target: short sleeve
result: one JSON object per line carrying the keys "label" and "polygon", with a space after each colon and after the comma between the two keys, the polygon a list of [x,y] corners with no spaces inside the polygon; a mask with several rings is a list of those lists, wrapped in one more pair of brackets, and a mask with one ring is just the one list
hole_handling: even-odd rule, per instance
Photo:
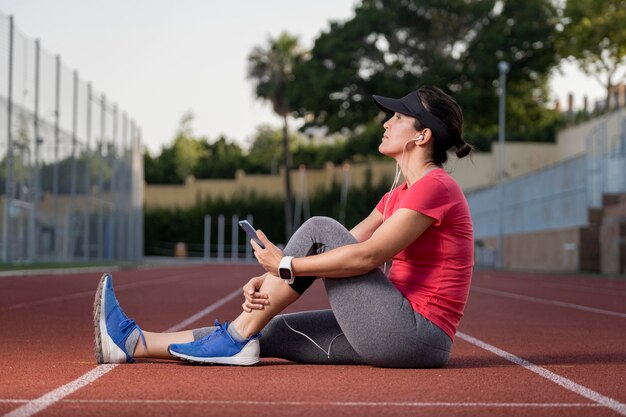
{"label": "short sleeve", "polygon": [[383,213],[385,204],[386,201],[389,196],[389,192],[387,192],[387,194],[386,192],[378,203],[377,202],[376,209],[381,213]]}
{"label": "short sleeve", "polygon": [[434,226],[440,225],[445,215],[452,204],[450,191],[444,183],[432,176],[426,176],[409,188],[406,194],[400,203],[399,208],[407,208],[418,212],[434,219],[435,219]]}

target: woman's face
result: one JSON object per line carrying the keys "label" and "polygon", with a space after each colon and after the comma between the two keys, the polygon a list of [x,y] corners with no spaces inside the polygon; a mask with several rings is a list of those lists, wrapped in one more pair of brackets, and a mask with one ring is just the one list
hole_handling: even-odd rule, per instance
{"label": "woman's face", "polygon": [[416,119],[412,117],[399,113],[396,113],[383,124],[385,131],[381,144],[379,146],[379,152],[390,157],[401,155],[408,141],[416,139],[418,132],[414,126]]}

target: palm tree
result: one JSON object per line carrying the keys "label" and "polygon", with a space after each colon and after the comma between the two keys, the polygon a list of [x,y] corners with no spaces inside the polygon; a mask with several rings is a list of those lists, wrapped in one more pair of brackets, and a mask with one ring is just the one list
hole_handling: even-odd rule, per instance
{"label": "palm tree", "polygon": [[277,39],[269,38],[266,47],[259,46],[255,47],[248,57],[248,78],[253,80],[257,97],[271,102],[274,112],[283,119],[283,135],[285,178],[285,227],[287,241],[292,235],[292,212],[291,203],[292,197],[290,176],[291,164],[291,155],[289,147],[288,116],[291,111],[287,97],[287,89],[294,78],[293,73],[294,66],[303,56],[303,52],[299,47],[297,38],[283,32]]}

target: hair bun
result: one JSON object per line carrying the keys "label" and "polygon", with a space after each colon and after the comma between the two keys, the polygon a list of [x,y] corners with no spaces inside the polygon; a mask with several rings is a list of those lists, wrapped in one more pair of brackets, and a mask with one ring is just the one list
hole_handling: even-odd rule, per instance
{"label": "hair bun", "polygon": [[459,159],[464,157],[468,155],[473,149],[473,147],[467,143],[462,139],[460,139],[458,144],[457,147],[456,154]]}

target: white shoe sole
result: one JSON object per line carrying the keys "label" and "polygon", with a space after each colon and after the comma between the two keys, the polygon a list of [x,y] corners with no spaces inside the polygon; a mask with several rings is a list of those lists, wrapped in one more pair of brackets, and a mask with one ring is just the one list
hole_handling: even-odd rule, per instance
{"label": "white shoe sole", "polygon": [[94,302],[93,318],[94,328],[94,352],[98,364],[110,363],[127,363],[127,358],[123,350],[116,345],[108,333],[106,325],[106,320],[105,289],[108,282],[111,278],[110,274],[106,273],[102,276],[98,286]]}
{"label": "white shoe sole", "polygon": [[254,339],[249,341],[239,353],[231,357],[215,357],[207,358],[190,356],[168,350],[171,355],[177,358],[194,363],[205,364],[215,364],[232,365],[247,366],[257,364],[260,360],[260,345],[258,339]]}

